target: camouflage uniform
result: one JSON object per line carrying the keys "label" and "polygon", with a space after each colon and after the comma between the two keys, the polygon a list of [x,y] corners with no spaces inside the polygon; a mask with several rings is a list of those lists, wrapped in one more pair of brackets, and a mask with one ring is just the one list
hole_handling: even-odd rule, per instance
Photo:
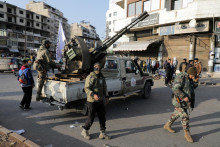
{"label": "camouflage uniform", "polygon": [[[198,85],[197,83],[192,80],[188,78],[188,74],[184,72],[180,72],[175,79],[173,88],[172,89],[174,96],[172,100],[172,104],[174,105],[175,109],[171,116],[171,117],[168,121],[171,125],[175,122],[174,121],[180,117],[181,117],[182,121],[181,121],[183,129],[185,130],[189,130],[189,117],[187,111],[187,109],[192,108],[194,108],[195,95],[194,90]],[[186,103],[183,99],[183,98],[187,97],[189,98],[189,102]],[[179,103],[176,98],[178,97],[180,99],[180,103]]]}
{"label": "camouflage uniform", "polygon": [[41,63],[39,63],[40,60],[43,68],[44,69],[38,70],[40,69],[37,69],[38,75],[38,84],[37,95],[36,99],[39,100],[40,98],[41,93],[45,80],[47,76],[47,70],[48,72],[50,68],[55,67],[56,67],[56,65],[54,61],[52,60],[49,52],[45,45],[50,42],[46,40],[43,40],[39,50],[38,49],[36,60],[34,64],[35,64],[34,67],[38,66],[36,65]]}
{"label": "camouflage uniform", "polygon": [[[99,118],[100,126],[100,130],[105,130],[106,128],[106,124],[105,126],[106,121],[105,114],[105,109],[103,100],[108,96],[107,90],[106,83],[105,79],[101,73],[98,76],[95,72],[91,72],[89,76],[87,76],[85,84],[85,91],[87,95],[88,116],[88,118],[84,126],[82,127],[86,130],[89,130],[91,126],[93,123],[95,116],[96,111]],[[94,98],[94,94],[98,95],[99,99],[97,102]]]}

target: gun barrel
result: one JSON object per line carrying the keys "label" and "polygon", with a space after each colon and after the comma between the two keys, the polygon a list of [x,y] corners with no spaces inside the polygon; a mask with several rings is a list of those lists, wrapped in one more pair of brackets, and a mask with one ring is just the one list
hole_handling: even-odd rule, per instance
{"label": "gun barrel", "polygon": [[98,51],[103,51],[107,49],[109,47],[115,42],[124,34],[131,28],[144,19],[150,15],[146,12],[148,11],[146,11],[141,14],[133,21],[129,24],[123,28],[116,34],[111,38],[104,41],[102,46],[98,48],[95,49],[96,53]]}

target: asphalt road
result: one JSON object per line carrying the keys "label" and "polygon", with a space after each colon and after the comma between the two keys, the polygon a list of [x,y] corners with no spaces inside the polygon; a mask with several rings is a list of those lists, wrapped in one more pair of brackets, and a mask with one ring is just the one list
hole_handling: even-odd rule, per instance
{"label": "asphalt road", "polygon": [[[22,97],[23,93],[15,77],[12,73],[0,73],[0,124],[11,130],[25,129],[23,136],[42,146],[51,145],[54,147],[74,147],[72,146],[83,147],[91,146],[102,147],[107,144],[111,147],[170,147],[174,146],[183,147],[191,146],[200,147],[220,147],[220,87],[216,86],[200,86],[196,91],[196,107],[190,115],[190,119],[191,133],[195,143],[191,144],[184,140],[184,134],[179,120],[172,126],[178,133],[172,134],[163,130],[163,126],[169,117],[173,109],[171,102],[171,89],[167,87],[163,86],[163,81],[155,81],[155,85],[152,89],[151,99],[144,99],[140,96],[134,95],[127,98],[112,98],[107,108],[107,130],[113,139],[109,140],[101,140],[98,138],[99,132],[99,125],[97,117],[90,131],[93,140],[85,140],[80,136],[81,130],[79,126],[84,124],[86,117],[80,114],[80,110],[72,109],[60,111],[56,107],[50,106],[40,102],[35,102],[36,90],[34,88],[33,99],[31,105],[33,109],[29,111],[23,111],[18,107]],[[72,125],[76,126],[73,128],[69,127]],[[33,73],[36,77],[36,72]]]}

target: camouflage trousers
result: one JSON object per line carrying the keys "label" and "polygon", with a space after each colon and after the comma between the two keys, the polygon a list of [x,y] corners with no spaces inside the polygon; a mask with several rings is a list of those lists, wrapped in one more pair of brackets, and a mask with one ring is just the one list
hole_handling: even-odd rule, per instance
{"label": "camouflage trousers", "polygon": [[182,126],[184,130],[189,130],[189,116],[187,112],[187,109],[179,108],[176,107],[174,111],[171,115],[170,119],[167,121],[170,122],[172,125],[175,121],[176,120],[180,117],[182,120],[181,119]]}
{"label": "camouflage trousers", "polygon": [[41,95],[41,92],[45,82],[47,76],[47,72],[39,72],[38,70],[38,81],[37,94],[40,95]]}

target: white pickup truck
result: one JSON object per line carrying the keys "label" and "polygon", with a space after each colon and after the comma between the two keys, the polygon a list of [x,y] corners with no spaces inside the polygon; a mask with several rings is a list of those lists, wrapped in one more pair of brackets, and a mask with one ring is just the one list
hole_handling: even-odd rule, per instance
{"label": "white pickup truck", "polygon": [[[110,97],[121,96],[125,96],[130,95],[134,93],[139,93],[143,95],[143,98],[147,98],[150,97],[151,87],[154,83],[152,77],[147,74],[142,72],[142,71],[136,62],[131,59],[132,58],[127,57],[107,56],[105,64],[102,72],[106,79],[107,87],[108,92]],[[49,77],[46,82],[42,91],[43,96],[47,98],[49,104],[54,105],[58,105],[59,109],[63,109],[64,107],[68,107],[78,101],[86,101],[86,94],[84,90],[85,79],[75,79],[68,81],[62,80],[62,79],[58,81]],[[87,107],[84,107],[84,110],[87,110]]]}

